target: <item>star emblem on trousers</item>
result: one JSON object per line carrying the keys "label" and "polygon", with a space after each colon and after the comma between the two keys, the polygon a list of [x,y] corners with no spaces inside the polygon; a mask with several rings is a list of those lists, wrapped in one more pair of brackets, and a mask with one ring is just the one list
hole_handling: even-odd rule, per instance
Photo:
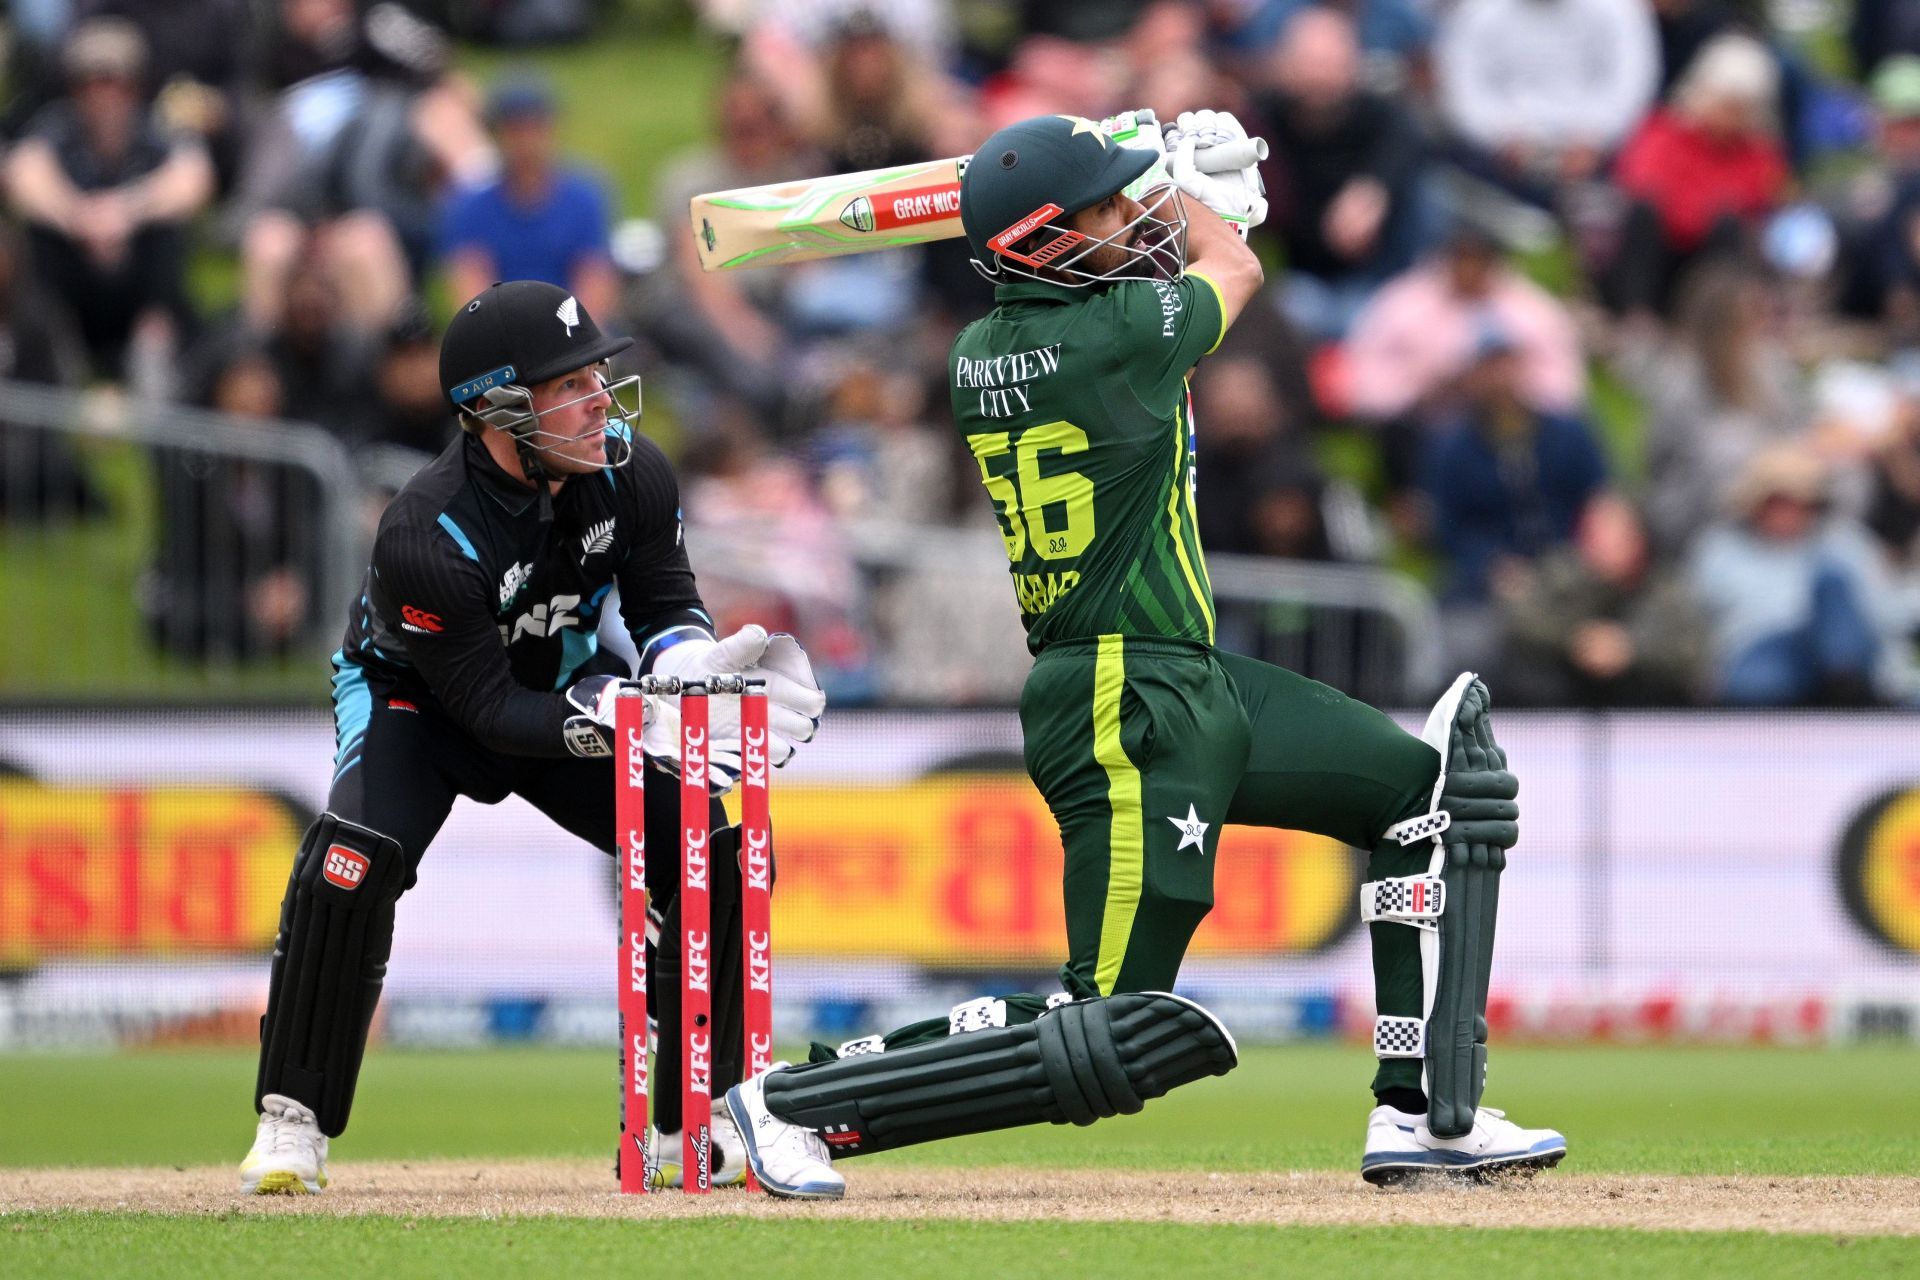
{"label": "star emblem on trousers", "polygon": [[1204,854],[1204,836],[1210,824],[1201,820],[1194,805],[1190,803],[1188,815],[1184,818],[1170,816],[1166,819],[1175,825],[1181,832],[1181,839],[1176,848],[1176,853],[1191,846],[1197,848]]}

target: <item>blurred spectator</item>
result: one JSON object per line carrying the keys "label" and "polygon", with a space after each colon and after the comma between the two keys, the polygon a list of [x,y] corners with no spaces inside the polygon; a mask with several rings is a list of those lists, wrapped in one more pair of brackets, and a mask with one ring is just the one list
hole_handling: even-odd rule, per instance
{"label": "blurred spectator", "polygon": [[1920,105],[1920,56],[1903,54],[1887,59],[1874,75],[1870,87],[1875,116],[1874,163],[1852,181],[1846,194],[1845,223],[1849,248],[1844,304],[1852,313],[1886,321],[1895,345],[1920,346]]}
{"label": "blurred spectator", "polygon": [[1457,417],[1428,439],[1422,484],[1433,510],[1437,541],[1448,562],[1443,602],[1472,608],[1487,603],[1497,580],[1569,541],[1586,504],[1605,487],[1608,469],[1592,429],[1579,417],[1537,409],[1525,401],[1519,353],[1506,334],[1491,326],[1482,333],[1475,361],[1462,380],[1462,403]]}
{"label": "blurred spectator", "polygon": [[1654,97],[1659,73],[1656,28],[1643,0],[1463,0],[1442,18],[1434,50],[1440,103],[1471,170],[1539,206],[1553,208],[1560,185],[1590,180],[1640,120]]}
{"label": "blurred spectator", "polygon": [[1419,191],[1425,156],[1417,127],[1400,105],[1358,87],[1358,50],[1351,20],[1329,9],[1302,9],[1289,24],[1271,64],[1272,83],[1258,103],[1274,153],[1268,174],[1271,222],[1285,247],[1288,271],[1281,285],[1284,309],[1308,338],[1338,340],[1379,282],[1410,265],[1420,248]]}
{"label": "blurred spectator", "polygon": [[1920,55],[1920,7],[1907,0],[1853,0],[1851,18],[1847,31],[1848,44],[1852,54],[1855,77],[1863,80],[1875,74],[1886,60],[1899,55]]}
{"label": "blurred spectator", "polygon": [[402,300],[418,289],[433,246],[439,187],[483,181],[497,168],[497,158],[479,123],[470,88],[451,74],[446,35],[388,0],[359,11],[354,0],[280,0],[278,29],[266,57],[269,81],[280,95],[251,147],[241,200],[246,315],[255,328],[272,329],[279,321],[289,274],[297,257],[318,258],[332,277],[350,321],[366,335],[384,331]]}
{"label": "blurred spectator", "polygon": [[1622,249],[1612,265],[1606,290],[1615,309],[1630,314],[1665,310],[1679,272],[1706,253],[1734,251],[1750,241],[1753,224],[1780,206],[1790,178],[1775,123],[1778,74],[1768,50],[1749,37],[1728,33],[1708,43],[1676,87],[1669,105],[1655,112],[1627,144],[1619,158],[1615,179],[1633,202],[1622,236]]}
{"label": "blurred spectator", "polygon": [[167,132],[197,137],[207,149],[215,168],[218,189],[223,193],[234,183],[240,162],[250,82],[260,57],[253,5],[247,0],[77,0],[77,9],[87,16],[120,18],[132,23],[144,37],[149,56],[145,83],[158,120]]}
{"label": "blurred spectator", "polygon": [[[61,520],[96,516],[105,512],[106,504],[63,432],[10,425],[0,417],[0,519],[18,521]],[[20,241],[12,229],[0,225],[0,380],[57,386],[71,382],[76,359],[70,343],[49,318],[49,308],[25,275]]]}
{"label": "blurred spectator", "polygon": [[352,432],[354,445],[398,446],[429,455],[438,454],[458,433],[439,378],[438,363],[439,338],[423,309],[417,306],[406,308],[385,335],[373,365],[371,406]]}
{"label": "blurred spectator", "polygon": [[1894,425],[1869,462],[1869,494],[1864,517],[1865,524],[1878,540],[1892,567],[1913,583],[1920,574],[1920,391],[1909,376],[1905,383]]}
{"label": "blurred spectator", "polygon": [[[783,313],[787,271],[703,272],[691,236],[668,236],[672,259],[646,304],[650,335],[669,360],[743,402],[768,421],[782,414],[786,394],[784,370],[789,348]],[[657,182],[656,218],[665,226],[679,226],[694,195],[768,183],[826,171],[798,140],[774,91],[746,72],[737,69],[720,88],[716,143],[677,156],[666,165]]]}
{"label": "blurred spectator", "polygon": [[609,252],[609,200],[600,180],[579,168],[560,163],[554,133],[555,104],[551,90],[542,80],[523,78],[502,82],[491,95],[487,115],[501,156],[502,172],[495,181],[454,194],[446,204],[441,229],[441,247],[455,304],[462,304],[498,280],[538,279],[569,290],[592,316],[616,316],[618,281]]}
{"label": "blurred spectator", "polygon": [[863,597],[858,568],[840,528],[809,484],[807,474],[792,458],[770,450],[754,424],[737,413],[725,413],[684,457],[682,495],[689,540],[701,565],[702,593],[719,629],[730,630],[750,619],[803,636],[823,688],[842,700],[861,701],[873,694],[873,656],[859,626]]}
{"label": "blurred spectator", "polygon": [[68,94],[40,111],[7,162],[6,177],[13,207],[28,224],[30,262],[50,297],[72,311],[81,340],[100,371],[114,379],[128,374],[142,396],[164,399],[169,395],[174,351],[190,319],[184,284],[187,221],[205,205],[212,192],[212,171],[203,148],[190,138],[165,136],[142,110],[139,85],[145,56],[141,37],[129,23],[98,18],[77,28],[63,52]]}
{"label": "blurred spectator", "polygon": [[1749,706],[1856,705],[1875,700],[1874,679],[1889,623],[1875,597],[1884,597],[1884,572],[1868,534],[1856,521],[1829,513],[1827,472],[1819,458],[1798,445],[1778,445],[1760,452],[1743,467],[1730,495],[1729,516],[1704,532],[1691,564],[1691,580],[1711,622],[1719,695],[1725,702]]}
{"label": "blurred spectator", "polygon": [[338,290],[322,264],[308,259],[296,265],[288,282],[282,323],[266,335],[260,353],[270,362],[290,416],[322,425],[344,439],[352,439],[368,393],[371,361],[370,337],[357,328],[342,307]]}
{"label": "blurred spectator", "polygon": [[[324,541],[318,519],[319,497],[306,471],[187,449],[156,449],[161,538],[157,558],[144,579],[141,603],[156,645],[174,655],[221,663],[287,655],[307,640],[318,622],[311,588]],[[247,341],[237,341],[221,354],[212,376],[207,406],[233,418],[241,427],[288,415],[288,393],[267,353]]]}
{"label": "blurred spectator", "polygon": [[1615,494],[1594,496],[1582,513],[1571,545],[1546,553],[1530,571],[1517,574],[1502,593],[1504,652],[1500,665],[1504,699],[1515,705],[1639,706],[1681,705],[1700,701],[1705,691],[1707,637],[1703,617],[1685,578],[1656,568],[1647,531],[1635,507]]}
{"label": "blurred spectator", "polygon": [[916,524],[945,523],[952,495],[947,434],[934,429],[926,419],[927,397],[923,382],[910,372],[885,369],[865,360],[856,360],[833,386],[824,423],[810,437],[819,472],[821,500],[838,518]]}
{"label": "blurred spectator", "polygon": [[1354,558],[1368,550],[1363,515],[1358,546],[1350,520],[1339,528],[1344,542],[1337,552],[1322,502],[1351,502],[1350,490],[1329,500],[1327,483],[1313,456],[1298,407],[1289,405],[1269,366],[1243,348],[1236,353],[1222,352],[1202,364],[1196,374],[1196,396],[1200,405],[1198,511],[1201,542],[1206,551],[1265,555],[1314,560]]}
{"label": "blurred spectator", "polygon": [[1586,391],[1584,357],[1577,328],[1564,304],[1503,262],[1497,244],[1472,222],[1457,221],[1444,246],[1408,272],[1388,282],[1358,316],[1346,342],[1347,405],[1354,413],[1384,421],[1433,407],[1471,363],[1482,328],[1492,323],[1513,343],[1521,372],[1523,395],[1535,407],[1563,414],[1581,409]]}
{"label": "blurred spectator", "polygon": [[1362,81],[1368,89],[1385,94],[1412,93],[1419,97],[1428,79],[1429,46],[1434,35],[1429,6],[1404,0],[1268,0],[1243,0],[1239,3],[1212,5],[1214,21],[1220,26],[1217,42],[1235,66],[1251,62],[1270,48],[1298,12],[1316,2],[1348,14],[1355,27],[1363,62]]}
{"label": "blurred spectator", "polygon": [[1796,367],[1774,327],[1774,314],[1765,280],[1732,262],[1701,269],[1683,288],[1672,334],[1656,329],[1628,330],[1615,365],[1647,404],[1648,519],[1661,555],[1684,551],[1696,531],[1724,507],[1727,485],[1752,455],[1805,429],[1808,417]]}

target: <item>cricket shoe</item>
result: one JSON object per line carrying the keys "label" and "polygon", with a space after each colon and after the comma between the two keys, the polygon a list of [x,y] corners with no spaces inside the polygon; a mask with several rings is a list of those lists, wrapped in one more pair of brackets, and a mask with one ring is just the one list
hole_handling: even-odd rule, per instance
{"label": "cricket shoe", "polygon": [[1361,1169],[1364,1180],[1378,1186],[1392,1186],[1427,1173],[1465,1180],[1486,1181],[1499,1174],[1521,1172],[1530,1173],[1557,1165],[1566,1155],[1566,1139],[1552,1129],[1525,1129],[1505,1119],[1504,1112],[1491,1108],[1478,1108],[1471,1132],[1456,1138],[1438,1138],[1428,1129],[1425,1116],[1382,1105],[1371,1111]]}
{"label": "cricket shoe", "polygon": [[262,1099],[262,1110],[254,1144],[241,1165],[242,1193],[299,1195],[322,1192],[329,1183],[327,1167],[328,1138],[320,1132],[314,1112],[293,1099],[277,1094],[266,1094]]}
{"label": "cricket shoe", "polygon": [[[722,1105],[712,1116],[710,1127],[710,1185],[715,1188],[745,1185],[748,1154],[739,1132],[726,1108]],[[682,1187],[684,1180],[683,1153],[683,1132],[679,1130],[663,1133],[655,1129],[650,1133],[654,1144],[651,1163],[654,1171],[650,1186],[653,1190]]]}
{"label": "cricket shoe", "polygon": [[[764,1072],[728,1090],[725,1103],[745,1147],[746,1156],[761,1187],[778,1198],[837,1199],[844,1197],[845,1179],[832,1168],[830,1149],[817,1132],[779,1119],[765,1106],[764,1083],[768,1073]],[[783,1061],[770,1068],[776,1071],[788,1067]]]}

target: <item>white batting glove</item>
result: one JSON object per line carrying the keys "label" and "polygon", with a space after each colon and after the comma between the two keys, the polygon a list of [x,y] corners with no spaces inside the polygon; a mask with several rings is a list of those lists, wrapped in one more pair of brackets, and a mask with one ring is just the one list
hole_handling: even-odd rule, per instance
{"label": "white batting glove", "polygon": [[1176,131],[1166,164],[1169,177],[1183,193],[1199,201],[1232,226],[1244,240],[1250,229],[1263,223],[1268,213],[1263,184],[1255,164],[1239,170],[1216,174],[1202,173],[1194,161],[1199,142],[1195,135]]}
{"label": "white batting glove", "polygon": [[[1249,136],[1244,127],[1231,112],[1201,110],[1180,113],[1170,131],[1182,138],[1189,136],[1196,138],[1198,151],[1225,143],[1248,140]],[[1176,144],[1170,137],[1168,144],[1171,149]]]}

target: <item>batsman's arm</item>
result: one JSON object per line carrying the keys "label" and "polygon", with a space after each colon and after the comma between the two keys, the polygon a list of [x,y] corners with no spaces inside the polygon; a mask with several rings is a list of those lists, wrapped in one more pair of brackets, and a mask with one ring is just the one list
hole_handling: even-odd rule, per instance
{"label": "batsman's arm", "polygon": [[1229,224],[1197,201],[1185,200],[1188,228],[1188,249],[1187,274],[1203,276],[1219,288],[1224,315],[1223,328],[1231,325],[1264,283],[1264,270],[1256,254]]}

